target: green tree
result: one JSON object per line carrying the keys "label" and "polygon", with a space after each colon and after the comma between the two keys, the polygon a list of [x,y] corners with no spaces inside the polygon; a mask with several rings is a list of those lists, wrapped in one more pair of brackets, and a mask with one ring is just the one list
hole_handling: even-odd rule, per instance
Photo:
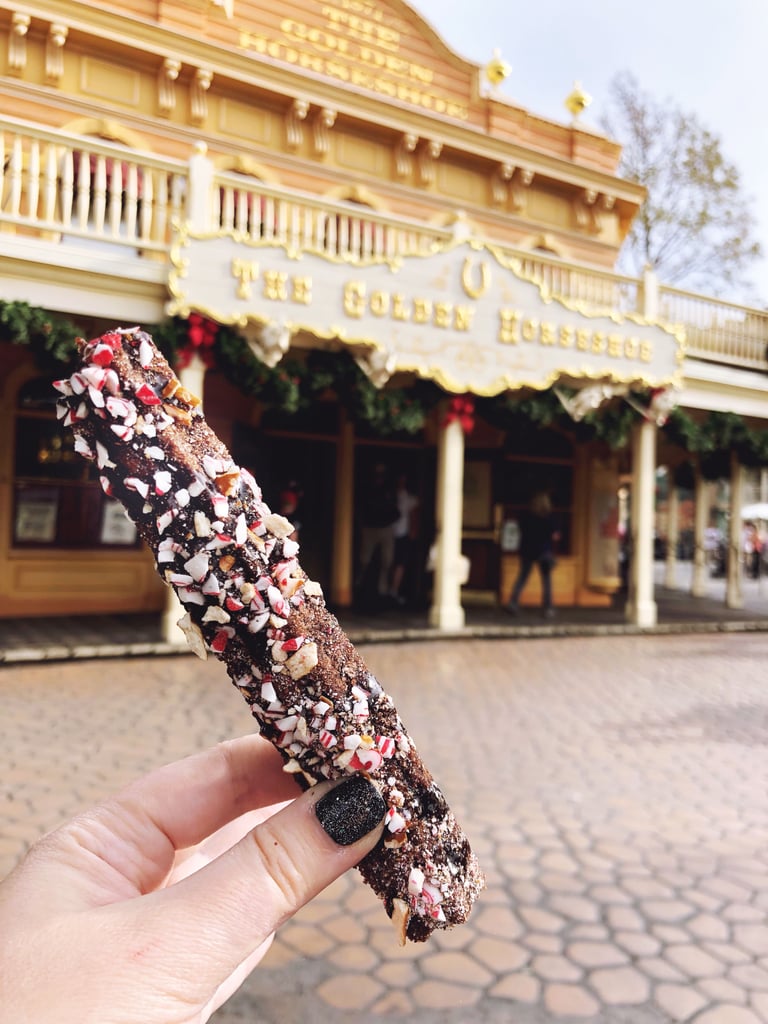
{"label": "green tree", "polygon": [[655,270],[662,282],[692,289],[701,289],[720,297],[748,289],[748,270],[762,253],[754,234],[756,224],[750,200],[743,193],[739,170],[724,157],[720,139],[706,128],[696,116],[679,110],[671,101],[659,102],[642,90],[634,75],[624,72],[613,79],[601,128],[623,145],[619,174],[646,187],[648,195],[632,226],[618,264],[626,272],[637,276],[647,264]]}

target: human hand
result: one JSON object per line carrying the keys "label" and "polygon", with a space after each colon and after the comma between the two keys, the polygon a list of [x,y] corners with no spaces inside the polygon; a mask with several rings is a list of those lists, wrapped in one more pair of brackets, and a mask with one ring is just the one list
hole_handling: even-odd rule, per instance
{"label": "human hand", "polygon": [[282,759],[269,743],[257,736],[247,736],[159,769],[41,839],[0,887],[0,1024],[204,1024],[262,958],[276,929],[302,906],[371,850],[380,838],[386,805],[371,783],[357,774],[338,784],[322,783],[297,797],[296,783],[282,771]]}

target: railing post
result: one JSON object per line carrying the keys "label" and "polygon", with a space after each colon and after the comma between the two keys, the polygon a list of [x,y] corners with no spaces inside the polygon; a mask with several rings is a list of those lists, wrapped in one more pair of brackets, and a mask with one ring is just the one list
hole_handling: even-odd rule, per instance
{"label": "railing post", "polygon": [[644,268],[638,293],[639,307],[638,312],[648,321],[656,321],[659,316],[659,283],[655,272],[648,263]]}
{"label": "railing post", "polygon": [[207,145],[201,141],[195,144],[195,151],[189,161],[189,178],[186,209],[186,218],[192,231],[203,232],[210,230],[212,226],[211,207],[214,168],[213,163],[207,155]]}

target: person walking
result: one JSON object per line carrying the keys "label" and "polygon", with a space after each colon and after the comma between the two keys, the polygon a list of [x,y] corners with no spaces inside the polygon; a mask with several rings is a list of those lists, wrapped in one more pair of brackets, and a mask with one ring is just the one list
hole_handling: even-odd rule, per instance
{"label": "person walking", "polygon": [[521,535],[519,551],[520,567],[510,598],[504,608],[508,614],[518,615],[520,596],[527,582],[534,565],[538,565],[542,586],[542,606],[545,617],[551,618],[555,615],[552,599],[551,574],[555,564],[555,544],[561,538],[549,496],[546,492],[538,492],[532,497],[529,507],[521,518],[520,527]]}

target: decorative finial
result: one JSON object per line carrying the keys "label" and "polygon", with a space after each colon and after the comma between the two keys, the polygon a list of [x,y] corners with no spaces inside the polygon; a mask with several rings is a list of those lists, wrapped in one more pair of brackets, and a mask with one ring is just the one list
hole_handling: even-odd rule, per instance
{"label": "decorative finial", "polygon": [[582,87],[580,81],[575,81],[573,90],[565,99],[565,106],[572,115],[574,120],[578,120],[579,117],[592,102],[592,98]]}
{"label": "decorative finial", "polygon": [[499,48],[493,50],[493,57],[485,67],[485,73],[488,80],[492,86],[497,87],[512,73],[512,66],[502,59]]}

